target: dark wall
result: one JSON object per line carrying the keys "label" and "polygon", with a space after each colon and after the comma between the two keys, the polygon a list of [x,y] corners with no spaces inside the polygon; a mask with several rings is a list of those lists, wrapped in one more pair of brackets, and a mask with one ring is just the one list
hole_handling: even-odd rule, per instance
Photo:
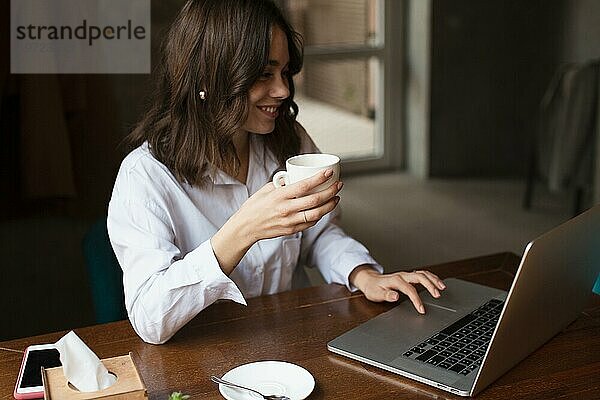
{"label": "dark wall", "polygon": [[[94,219],[105,215],[117,171],[126,149],[122,144],[123,139],[139,119],[147,103],[147,98],[154,86],[152,76],[145,74],[131,74],[33,75],[9,74],[10,50],[9,35],[10,21],[9,2],[3,2],[0,8],[4,24],[0,24],[0,134],[0,221],[25,217],[52,216]],[[185,0],[152,0],[151,24],[152,66],[157,65],[159,49],[165,30]],[[45,133],[48,139],[42,140],[38,137],[34,140],[27,137],[28,132],[23,127],[25,120],[37,119],[44,123],[44,117],[56,102],[61,104],[60,110],[65,112],[52,117],[63,120],[67,128],[67,137],[59,141],[52,138],[57,132],[49,128]],[[56,180],[56,174],[72,177],[73,191],[57,189],[48,184],[49,190],[35,191],[35,183]],[[68,162],[50,164],[45,168],[39,168],[40,162],[32,163],[31,153],[42,153],[70,158]],[[34,108],[26,99],[36,99]]]}
{"label": "dark wall", "polygon": [[[85,326],[95,322],[89,290],[90,284],[82,251],[82,239],[96,219],[105,217],[116,173],[126,150],[118,146],[139,118],[146,104],[146,98],[153,86],[153,79],[148,75],[89,74],[85,75],[14,75],[10,72],[10,1],[1,1],[0,7],[0,252],[9,261],[3,266],[0,281],[0,301],[5,311],[5,323],[0,325],[0,340],[8,339]],[[33,164],[28,156],[31,143],[22,126],[28,121],[38,120],[54,102],[61,104],[67,133],[60,154],[71,161],[60,164],[68,167],[49,173],[49,166]],[[165,30],[185,0],[152,0],[152,65],[156,65],[159,45]],[[36,193],[26,189],[25,181],[46,182],[49,175],[55,176],[59,175],[72,176],[74,190],[69,193],[59,191]],[[46,139],[31,147],[54,159],[58,158],[55,136],[43,128]],[[26,99],[36,99],[35,107],[28,106]]]}
{"label": "dark wall", "polygon": [[560,43],[563,35],[561,21],[564,17],[564,4],[563,0],[492,1],[456,0],[450,1],[434,0],[432,14],[430,174],[434,176],[523,176],[535,125],[537,106],[560,58]]}

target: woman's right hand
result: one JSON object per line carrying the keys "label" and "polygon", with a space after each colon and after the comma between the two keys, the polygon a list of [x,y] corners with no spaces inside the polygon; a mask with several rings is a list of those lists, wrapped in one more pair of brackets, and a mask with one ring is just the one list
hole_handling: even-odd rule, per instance
{"label": "woman's right hand", "polygon": [[248,222],[244,225],[249,228],[249,234],[253,243],[259,240],[293,234],[306,229],[314,225],[326,214],[333,210],[339,201],[337,194],[342,188],[342,182],[335,182],[327,189],[313,194],[309,193],[330,178],[334,171],[330,169],[319,173],[314,176],[292,184],[278,188],[271,183],[267,184],[247,200],[232,218],[239,218]]}
{"label": "woman's right hand", "polygon": [[216,257],[221,267],[226,274],[230,274],[249,248],[259,240],[294,234],[315,225],[324,215],[330,212],[335,208],[339,201],[337,194],[341,189],[343,185],[340,181],[334,183],[329,188],[319,192],[311,194],[312,190],[328,180],[333,174],[330,168],[314,176],[284,187],[276,188],[270,181],[247,200],[242,206],[223,226],[210,240]]}

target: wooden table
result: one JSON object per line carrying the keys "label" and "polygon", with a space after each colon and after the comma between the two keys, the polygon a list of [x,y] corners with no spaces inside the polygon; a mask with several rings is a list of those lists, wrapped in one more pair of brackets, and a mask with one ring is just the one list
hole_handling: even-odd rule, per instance
{"label": "wooden table", "polygon": [[[221,375],[233,367],[258,360],[285,360],[301,365],[312,373],[316,380],[316,386],[309,399],[419,399],[423,398],[454,399],[458,397],[376,368],[327,352],[326,343],[343,332],[388,309],[393,305],[371,303],[360,294],[352,294],[339,285],[326,285],[251,299],[246,307],[229,302],[216,303],[202,312],[166,344],[157,346],[143,343],[136,335],[127,321],[76,329],[77,334],[102,358],[124,355],[131,351],[141,360],[140,371],[148,390],[149,398],[165,400],[172,391],[181,391],[200,399],[222,399],[216,386],[207,379],[211,375]],[[498,380],[479,395],[479,399],[587,399],[600,399],[600,296],[591,295],[589,306],[573,324]],[[502,253],[488,256],[427,267],[442,277],[457,277],[503,289],[508,289],[520,258],[510,253]],[[0,399],[10,399],[24,348],[30,344],[55,342],[66,332],[59,332],[29,338],[0,342]]]}

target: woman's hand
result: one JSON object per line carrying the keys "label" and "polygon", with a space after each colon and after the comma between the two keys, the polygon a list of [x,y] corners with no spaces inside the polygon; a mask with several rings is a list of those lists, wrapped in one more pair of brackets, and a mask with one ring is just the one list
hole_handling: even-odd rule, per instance
{"label": "woman's hand", "polygon": [[267,184],[247,200],[233,217],[250,223],[246,224],[248,233],[253,243],[259,240],[293,234],[306,229],[314,225],[326,214],[333,210],[340,199],[335,195],[341,190],[342,182],[334,182],[329,188],[313,194],[309,194],[312,190],[329,179],[333,175],[333,170],[329,169],[309,178],[277,189],[271,182]]}
{"label": "woman's hand", "polygon": [[326,214],[330,212],[335,208],[339,201],[337,194],[343,186],[341,182],[335,182],[329,188],[313,194],[309,193],[315,188],[328,180],[333,174],[333,170],[329,169],[312,177],[277,189],[270,181],[247,200],[242,206],[210,240],[216,257],[221,267],[226,274],[230,274],[249,248],[258,240],[288,235],[304,230],[314,225]]}
{"label": "woman's hand", "polygon": [[381,274],[368,266],[359,266],[353,270],[349,277],[350,283],[355,286],[364,293],[365,297],[371,301],[380,302],[386,301],[393,302],[399,299],[399,292],[403,293],[408,296],[419,313],[424,314],[425,310],[423,303],[417,291],[413,285],[420,284],[424,286],[434,298],[438,298],[446,287],[441,279],[431,272],[422,270],[411,272],[398,272],[390,274]]}

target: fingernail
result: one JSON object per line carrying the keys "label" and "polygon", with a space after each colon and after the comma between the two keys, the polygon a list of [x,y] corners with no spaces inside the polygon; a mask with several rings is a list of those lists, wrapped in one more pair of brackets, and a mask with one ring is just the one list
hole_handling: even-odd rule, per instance
{"label": "fingernail", "polygon": [[434,292],[434,296],[437,298],[439,298],[441,296],[440,292],[436,289]]}
{"label": "fingernail", "polygon": [[442,282],[440,282],[440,287],[443,289],[447,288],[446,287],[446,285]]}
{"label": "fingernail", "polygon": [[343,182],[339,181],[341,182],[338,182],[337,187],[338,191],[342,189],[343,185]]}
{"label": "fingernail", "polygon": [[419,307],[419,311],[422,315],[423,314],[425,313],[425,309],[423,305],[420,305]]}
{"label": "fingernail", "polygon": [[326,171],[325,169],[324,176],[327,178],[331,177],[333,174],[333,170],[331,169],[327,169]]}
{"label": "fingernail", "polygon": [[392,301],[394,301],[398,300],[398,293],[391,293],[390,296],[389,296]]}

